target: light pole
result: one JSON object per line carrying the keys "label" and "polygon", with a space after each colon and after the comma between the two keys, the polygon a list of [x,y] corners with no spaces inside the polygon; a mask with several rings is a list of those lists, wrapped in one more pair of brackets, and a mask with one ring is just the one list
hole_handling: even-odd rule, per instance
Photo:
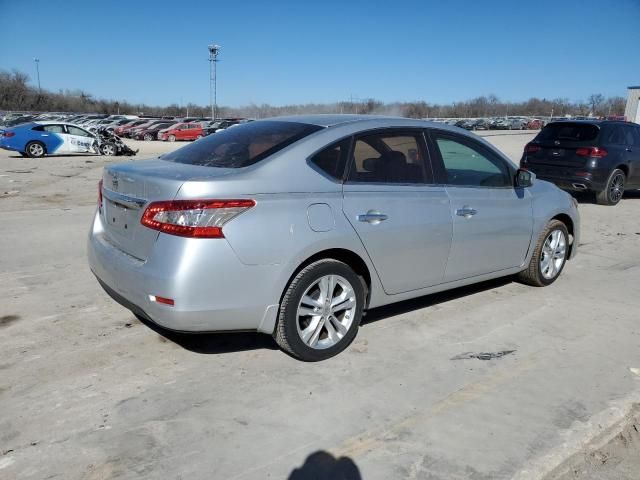
{"label": "light pole", "polygon": [[210,71],[210,102],[212,121],[216,120],[217,100],[217,73],[216,64],[218,61],[218,57],[221,47],[215,44],[212,44],[208,46],[209,53]]}
{"label": "light pole", "polygon": [[37,57],[33,59],[36,65],[37,74],[38,88],[40,94],[41,92],[40,78],[39,71],[39,61],[40,61]]}

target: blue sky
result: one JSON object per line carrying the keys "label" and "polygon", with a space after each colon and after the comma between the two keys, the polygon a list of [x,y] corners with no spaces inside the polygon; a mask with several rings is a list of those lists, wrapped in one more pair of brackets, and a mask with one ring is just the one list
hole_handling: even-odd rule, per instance
{"label": "blue sky", "polygon": [[155,0],[151,1],[0,0],[0,69],[25,71],[35,80],[34,57],[39,57],[43,89],[82,89],[98,97],[159,105],[191,102],[205,105],[209,102],[207,45],[213,41],[223,47],[218,66],[218,104],[234,106],[258,103],[283,104],[348,100],[350,96],[388,101],[422,100],[445,103],[492,93],[506,100],[523,100],[532,96],[580,100],[597,91],[606,95],[626,95],[626,86],[640,84],[640,0],[427,1],[250,1]]}

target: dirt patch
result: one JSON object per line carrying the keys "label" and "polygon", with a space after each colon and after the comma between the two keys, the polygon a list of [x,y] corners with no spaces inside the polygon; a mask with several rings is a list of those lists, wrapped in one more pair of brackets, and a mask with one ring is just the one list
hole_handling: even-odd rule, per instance
{"label": "dirt patch", "polygon": [[0,327],[3,327],[8,326],[15,322],[21,318],[19,315],[7,315],[0,317]]}
{"label": "dirt patch", "polygon": [[603,445],[597,444],[590,444],[548,475],[544,480],[638,480],[640,470],[640,404],[636,404],[629,415],[617,426],[613,437]]}

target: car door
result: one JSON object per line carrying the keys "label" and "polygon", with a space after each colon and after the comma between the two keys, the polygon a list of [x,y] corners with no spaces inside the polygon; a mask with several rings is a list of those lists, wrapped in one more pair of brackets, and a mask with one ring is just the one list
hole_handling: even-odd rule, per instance
{"label": "car door", "polygon": [[95,139],[94,135],[87,131],[78,127],[70,125],[66,125],[66,133],[69,143],[69,151],[73,153],[87,153],[89,152],[94,153],[93,146]]}
{"label": "car door", "polygon": [[428,158],[423,132],[419,130],[397,130],[386,129],[355,136],[350,156],[347,178],[343,186],[343,211],[356,232],[374,265],[386,293],[396,294],[442,283],[452,236],[449,200],[444,187],[433,185],[433,172]]}
{"label": "car door", "polygon": [[70,152],[70,144],[66,135],[64,126],[59,124],[51,124],[47,125],[43,125],[37,129],[40,130],[40,138],[45,144],[48,154],[54,154],[66,153]]}
{"label": "car door", "polygon": [[514,187],[515,168],[488,147],[471,138],[454,133],[436,130],[432,130],[429,135],[435,174],[438,182],[445,186],[450,200],[453,229],[453,237],[445,274],[445,281],[453,281],[508,269],[522,265],[528,250],[532,234],[533,223],[531,197],[529,190]]}
{"label": "car door", "polygon": [[640,187],[640,127],[629,125],[623,125],[622,128],[624,132],[625,163],[627,164],[628,170],[627,187],[637,188]]}

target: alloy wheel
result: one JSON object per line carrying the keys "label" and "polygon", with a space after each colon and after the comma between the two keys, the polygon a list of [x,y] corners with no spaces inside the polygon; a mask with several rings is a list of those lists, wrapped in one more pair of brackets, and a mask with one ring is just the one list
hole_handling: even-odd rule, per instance
{"label": "alloy wheel", "polygon": [[349,331],[355,318],[357,302],[355,290],[346,279],[338,275],[326,275],[313,282],[306,290],[302,296],[297,309],[297,331],[304,344],[315,349],[323,349],[331,347],[339,343]]}
{"label": "alloy wheel", "polygon": [[566,253],[566,247],[567,243],[565,235],[561,230],[553,230],[547,237],[544,242],[540,259],[540,270],[544,278],[548,280],[555,278],[559,273],[565,261]]}
{"label": "alloy wheel", "polygon": [[113,145],[109,144],[105,144],[102,148],[102,153],[107,156],[111,156],[115,155],[115,148]]}
{"label": "alloy wheel", "polygon": [[609,188],[609,196],[612,203],[617,203],[622,197],[624,193],[624,189],[625,177],[623,173],[617,173],[611,181]]}
{"label": "alloy wheel", "polygon": [[35,157],[43,156],[44,152],[43,146],[37,143],[35,143],[31,145],[29,147],[29,153]]}

